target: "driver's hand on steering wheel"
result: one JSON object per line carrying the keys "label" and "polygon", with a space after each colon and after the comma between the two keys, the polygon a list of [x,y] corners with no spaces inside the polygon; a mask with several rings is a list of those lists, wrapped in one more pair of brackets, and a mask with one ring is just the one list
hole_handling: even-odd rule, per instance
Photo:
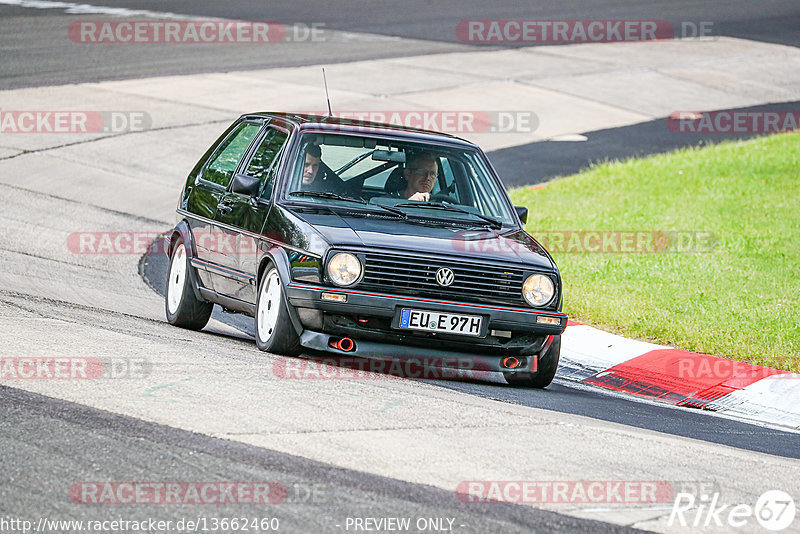
{"label": "driver's hand on steering wheel", "polygon": [[407,198],[409,199],[407,200],[418,201],[429,201],[430,197],[430,193],[426,192],[417,192]]}

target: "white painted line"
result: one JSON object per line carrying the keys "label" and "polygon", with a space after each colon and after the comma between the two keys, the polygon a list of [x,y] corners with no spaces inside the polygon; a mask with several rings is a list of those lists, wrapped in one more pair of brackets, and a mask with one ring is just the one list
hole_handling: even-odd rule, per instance
{"label": "white painted line", "polygon": [[563,135],[559,135],[546,139],[547,141],[560,142],[584,142],[588,140],[587,136],[580,134],[565,134]]}

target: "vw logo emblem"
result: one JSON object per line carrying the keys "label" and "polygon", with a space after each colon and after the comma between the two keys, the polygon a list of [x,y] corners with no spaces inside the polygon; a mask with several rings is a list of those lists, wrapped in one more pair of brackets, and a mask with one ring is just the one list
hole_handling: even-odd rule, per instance
{"label": "vw logo emblem", "polygon": [[454,275],[453,271],[449,268],[441,268],[436,271],[435,276],[436,280],[439,285],[444,287],[449,286],[454,282]]}

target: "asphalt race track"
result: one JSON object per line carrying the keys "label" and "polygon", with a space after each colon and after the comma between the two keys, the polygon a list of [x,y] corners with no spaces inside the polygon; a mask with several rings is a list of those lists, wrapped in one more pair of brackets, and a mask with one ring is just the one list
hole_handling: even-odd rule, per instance
{"label": "asphalt race track", "polygon": [[[225,480],[281,480],[287,491],[285,504],[275,516],[292,531],[311,532],[329,530],[332,517],[369,515],[375,512],[370,502],[380,495],[379,514],[400,517],[457,517],[474,532],[588,531],[613,533],[630,531],[625,528],[502,503],[479,508],[458,500],[452,492],[334,467],[295,456],[183,431],[3,387],[0,405],[4,430],[1,440],[4,451],[16,448],[23,442],[32,445],[14,455],[4,474],[9,480],[47,477],[49,472],[60,472],[61,477],[71,477],[75,480],[93,480],[108,467],[123,463],[142,480],[205,480],[211,472]],[[64,497],[58,485],[44,478],[37,481],[44,490],[33,495],[3,495],[4,502],[16,501],[31,514],[58,506]],[[265,514],[260,506],[242,506],[234,511],[241,517],[257,517]],[[207,512],[201,505],[181,507],[180,514],[187,517],[203,516]],[[82,515],[59,509],[61,519],[80,519]],[[83,445],[71,453],[68,467],[63,464],[63,452],[75,449],[76,442]],[[132,519],[145,518],[153,514],[150,510],[126,515]],[[113,520],[116,511],[107,515]]]}
{"label": "asphalt race track", "polygon": [[265,13],[261,4],[241,0],[221,3],[213,0],[172,2],[111,0],[94,5],[240,20],[275,20],[282,23],[320,24],[327,29],[400,38],[396,40],[373,40],[367,48],[358,40],[333,47],[313,47],[298,43],[284,43],[265,49],[227,50],[220,46],[210,54],[206,48],[187,45],[180,55],[165,53],[161,47],[106,47],[100,50],[84,50],[77,56],[64,46],[62,34],[55,30],[62,23],[63,9],[28,9],[4,5],[0,29],[4,45],[13,47],[14,54],[3,59],[1,88],[5,88],[157,75],[223,71],[350,61],[366,57],[374,58],[470,49],[478,46],[461,43],[452,29],[463,19],[648,19],[665,20],[678,27],[682,21],[713,21],[715,34],[800,46],[800,6],[793,2],[774,0],[756,3],[739,0],[725,3],[725,8],[699,0],[676,3],[660,2],[624,2],[604,0],[587,5],[581,1],[511,2],[486,4],[475,0],[430,2],[421,0],[400,3],[384,1],[369,2],[354,0],[333,3],[318,0],[299,4],[290,0],[269,3],[269,11]]}
{"label": "asphalt race track", "polygon": [[[660,481],[708,500],[715,493],[726,505],[753,504],[765,490],[780,489],[800,499],[800,433],[625,397],[558,379],[544,391],[510,388],[499,375],[480,381],[404,379],[381,375],[367,380],[281,380],[274,371],[283,358],[259,352],[254,345],[252,319],[215,310],[210,325],[200,333],[175,329],[164,320],[163,293],[168,258],[160,254],[80,256],[65,248],[68,236],[83,230],[166,232],[174,221],[160,206],[174,203],[185,168],[229,122],[229,110],[207,105],[203,115],[163,126],[146,142],[124,135],[22,146],[12,135],[0,134],[0,222],[0,357],[89,356],[122,363],[145,362],[143,375],[128,367],[118,377],[94,381],[0,380],[0,533],[22,532],[16,520],[191,520],[238,517],[280,520],[280,532],[400,531],[356,526],[352,518],[412,518],[411,532],[765,532],[753,518],[741,531],[727,525],[703,530],[669,523],[672,498],[650,507],[627,503],[476,503],[460,501],[455,489],[466,481]],[[27,5],[0,0],[0,111],[3,90],[29,91],[33,107],[68,84],[265,69],[504,48],[460,43],[452,29],[463,19],[647,18],[672,22],[713,20],[719,36],[800,47],[800,4],[789,2],[595,2],[484,3],[476,2],[270,2],[268,9],[254,2],[170,2],[109,0],[95,5],[153,12],[123,15],[136,19],[168,12],[183,16],[321,24],[337,36],[329,43],[281,43],[256,50],[245,46],[115,46],[75,49],[65,45],[64,29],[83,8],[75,4]],[[496,149],[489,156],[510,185],[526,185],[580,170],[593,162],[656,153],[738,136],[667,136],[663,117],[649,121],[586,132],[587,142],[545,141]],[[77,497],[82,487],[107,482],[272,482],[285,490],[278,504],[91,505]],[[796,100],[741,109],[796,109]],[[175,528],[105,529],[109,532],[195,530]],[[79,532],[76,526],[46,526],[39,532]],[[172,190],[168,199],[147,197],[149,188]],[[114,14],[88,12],[82,16],[109,20]],[[81,165],[94,169],[88,177],[72,172]]]}
{"label": "asphalt race track", "polygon": [[[564,176],[576,173],[595,163],[639,157],[694,146],[701,146],[727,140],[751,138],[755,135],[730,133],[709,135],[700,133],[687,134],[677,138],[666,128],[667,119],[657,119],[652,121],[626,126],[584,133],[588,140],[584,142],[567,143],[559,141],[544,141],[492,151],[490,155],[493,164],[508,186],[524,185],[545,181],[557,176]],[[797,109],[800,102],[783,103],[736,108],[737,112],[782,110],[788,108]]]}
{"label": "asphalt race track", "polygon": [[[792,458],[800,458],[800,440],[780,430],[772,430],[725,418],[713,417],[699,411],[673,408],[655,403],[636,402],[623,397],[615,397],[594,389],[578,387],[572,382],[558,381],[543,391],[533,391],[507,387],[503,384],[488,384],[484,381],[458,380],[426,380],[425,382],[464,393],[517,404],[567,413],[584,415],[593,418],[730,446]],[[163,296],[168,267],[168,258],[163,255],[147,255],[139,265],[144,280],[157,292]],[[250,336],[254,336],[253,320],[239,315],[230,315],[215,309],[215,318]],[[495,379],[500,383],[504,380],[498,375]]]}

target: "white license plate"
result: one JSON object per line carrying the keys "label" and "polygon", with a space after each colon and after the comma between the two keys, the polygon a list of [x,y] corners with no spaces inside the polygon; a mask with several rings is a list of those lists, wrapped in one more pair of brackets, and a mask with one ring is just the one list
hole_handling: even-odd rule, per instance
{"label": "white license plate", "polygon": [[482,317],[473,315],[465,315],[413,309],[403,308],[400,315],[399,327],[403,329],[410,329],[435,332],[439,332],[475,336],[480,336]]}

